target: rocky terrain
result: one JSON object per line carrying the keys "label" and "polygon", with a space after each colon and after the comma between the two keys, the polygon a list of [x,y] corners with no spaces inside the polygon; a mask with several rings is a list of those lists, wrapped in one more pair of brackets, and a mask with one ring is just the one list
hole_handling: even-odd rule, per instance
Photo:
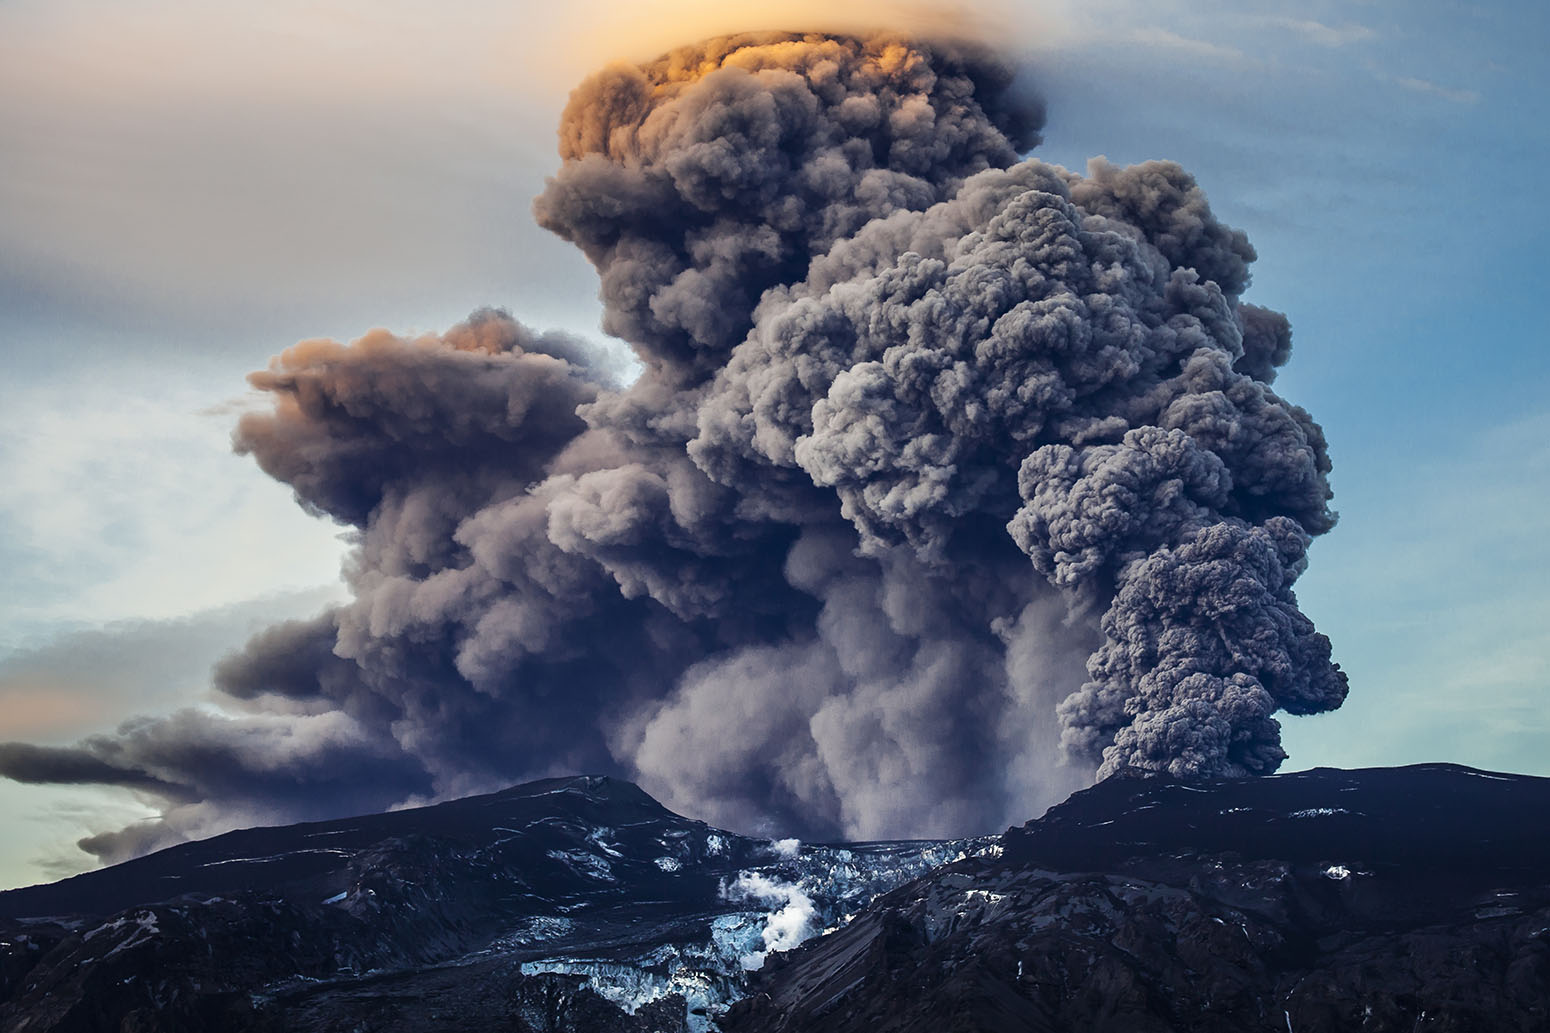
{"label": "rocky terrain", "polygon": [[631,784],[604,778],[555,779],[429,808],[221,836],[43,887],[0,894],[0,1033],[186,1031],[513,1031],[517,1033],[938,1033],[1036,1033],[1546,1031],[1550,1020],[1550,780],[1430,765],[1357,771],[1320,770],[1257,779],[1183,782],[1160,777],[1113,777],[1001,837],[945,842],[820,845],[740,837],[670,813]]}
{"label": "rocky terrain", "polygon": [[1445,765],[1358,771],[1321,770],[1261,779],[1186,783],[1156,778],[1111,778],[1006,835],[1003,856],[960,861],[883,897],[848,927],[775,961],[722,1027],[731,1033],[921,1033],[946,1031],[1067,1033],[1417,1031],[1544,1031],[1550,1020],[1550,780],[1496,775]]}
{"label": "rocky terrain", "polygon": [[836,924],[877,895],[966,852],[996,847],[995,840],[815,846],[738,837],[672,814],[632,784],[603,777],[543,781],[437,806],[343,820],[234,832],[49,885],[0,893],[0,1030],[11,1033],[348,1030],[357,1033],[400,1031],[696,1031],[743,993],[746,975],[769,951]]}

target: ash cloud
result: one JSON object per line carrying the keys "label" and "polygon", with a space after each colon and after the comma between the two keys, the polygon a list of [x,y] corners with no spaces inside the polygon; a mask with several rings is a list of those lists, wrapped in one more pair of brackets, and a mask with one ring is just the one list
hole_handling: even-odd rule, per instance
{"label": "ash cloud", "polygon": [[539,222],[582,249],[600,272],[605,328],[634,347],[643,372],[627,386],[606,353],[564,335],[538,334],[493,309],[440,336],[303,342],[251,378],[274,408],[242,418],[235,444],[312,510],[355,528],[348,604],[262,633],[221,664],[215,676],[231,715],[190,711],[61,749],[0,745],[0,772],[17,779],[125,784],[166,802],[162,827],[83,843],[108,860],[239,819],[289,819],[416,802],[574,770],[621,772],[680,810],[732,828],[817,838],[963,834],[1019,821],[1095,778],[1130,767],[1200,776],[1268,773],[1283,759],[1275,712],[1311,713],[1339,706],[1347,684],[1291,591],[1313,537],[1332,528],[1326,445],[1316,422],[1270,387],[1292,343],[1285,317],[1240,301],[1255,253],[1244,236],[1217,221],[1192,177],[1168,161],[1118,168],[1098,159],[1081,175],[1025,158],[1043,120],[1039,103],[1011,89],[1011,70],[987,51],[890,37],[764,34],[720,38],[596,75],[574,92],[559,131],[562,165],[534,206]]}
{"label": "ash cloud", "polygon": [[1011,92],[1011,69],[969,44],[920,44],[885,36],[867,38],[767,35],[726,36],[671,52],[646,66],[616,65],[590,78],[573,93],[558,130],[563,166],[534,206],[538,223],[577,245],[600,270],[605,329],[631,343],[647,361],[687,379],[714,371],[749,331],[751,312],[765,289],[801,278],[809,262],[874,219],[895,211],[918,210],[951,197],[969,174],[1011,164],[1038,141],[1044,114],[1038,102]]}

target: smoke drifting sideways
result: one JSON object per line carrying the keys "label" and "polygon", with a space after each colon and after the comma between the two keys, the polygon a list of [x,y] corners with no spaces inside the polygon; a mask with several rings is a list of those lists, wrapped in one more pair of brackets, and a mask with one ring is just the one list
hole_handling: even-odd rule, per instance
{"label": "smoke drifting sideways", "polygon": [[1044,115],[998,57],[978,47],[871,36],[760,34],[720,38],[598,73],[574,92],[559,131],[562,165],[534,206],[539,223],[581,248],[600,272],[605,329],[633,346],[642,370],[628,385],[605,351],[486,310],[441,336],[303,342],[251,378],[274,408],[242,418],[234,441],[310,510],[356,529],[346,605],[262,632],[215,671],[225,710],[192,709],[63,748],[0,745],[0,773],[21,781],[120,784],[162,802],[163,821],[82,842],[106,861],[247,820],[297,820],[425,801],[576,770],[624,774],[681,811],[733,829],[827,839],[957,835],[1019,822],[1094,779],[1132,768],[1211,777],[1271,773],[1283,759],[1275,711],[1304,715],[1340,706],[1347,682],[1292,592],[1312,539],[1334,525],[1321,429],[1270,385],[1291,351],[1286,318],[1241,301],[1255,254],[1244,235],[1217,222],[1192,177],[1167,161],[1120,168],[1097,159],[1083,176],[1029,159]]}

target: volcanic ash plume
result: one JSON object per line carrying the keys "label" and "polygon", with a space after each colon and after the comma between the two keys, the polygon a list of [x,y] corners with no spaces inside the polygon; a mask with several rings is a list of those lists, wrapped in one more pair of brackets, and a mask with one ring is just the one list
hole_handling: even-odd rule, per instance
{"label": "volcanic ash plume", "polygon": [[[1274,713],[1327,711],[1343,701],[1346,681],[1291,592],[1312,538],[1332,527],[1326,446],[1317,424],[1269,386],[1291,350],[1286,319],[1241,301],[1254,253],[1243,235],[1216,222],[1195,182],[1175,164],[1091,165],[1084,176],[1026,159],[1043,115],[992,56],[969,47],[869,38],[762,34],[719,39],[600,73],[575,91],[560,129],[562,166],[534,207],[540,223],[582,248],[600,272],[606,329],[633,345],[643,370],[627,387],[607,351],[485,311],[441,337],[302,343],[251,379],[275,407],[242,420],[235,441],[311,509],[357,529],[346,606],[262,633],[216,671],[230,714],[191,711],[62,750],[0,746],[0,770],[17,780],[117,782],[166,801],[166,836],[186,835],[238,817],[298,818],[467,792],[552,773],[611,770],[639,780],[673,807],[727,826],[820,838],[959,834],[1018,821],[1094,778],[1129,767],[1200,776],[1269,773],[1284,758]],[[88,844],[108,857],[145,846],[143,835]]]}

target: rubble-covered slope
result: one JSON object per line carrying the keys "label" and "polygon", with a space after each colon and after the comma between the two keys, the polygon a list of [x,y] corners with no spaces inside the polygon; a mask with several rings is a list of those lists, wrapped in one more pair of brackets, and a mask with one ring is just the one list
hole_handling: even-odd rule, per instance
{"label": "rubble-covered slope", "polygon": [[1110,778],[1006,836],[1004,854],[960,861],[883,897],[848,927],[773,962],[723,1024],[728,1033],[1012,1033],[1145,1033],[1261,1030],[1294,1033],[1457,1031],[1543,1031],[1550,1023],[1550,780],[1489,774],[1449,765],[1353,771],[1320,770],[1260,779],[1182,782],[1159,778]]}

